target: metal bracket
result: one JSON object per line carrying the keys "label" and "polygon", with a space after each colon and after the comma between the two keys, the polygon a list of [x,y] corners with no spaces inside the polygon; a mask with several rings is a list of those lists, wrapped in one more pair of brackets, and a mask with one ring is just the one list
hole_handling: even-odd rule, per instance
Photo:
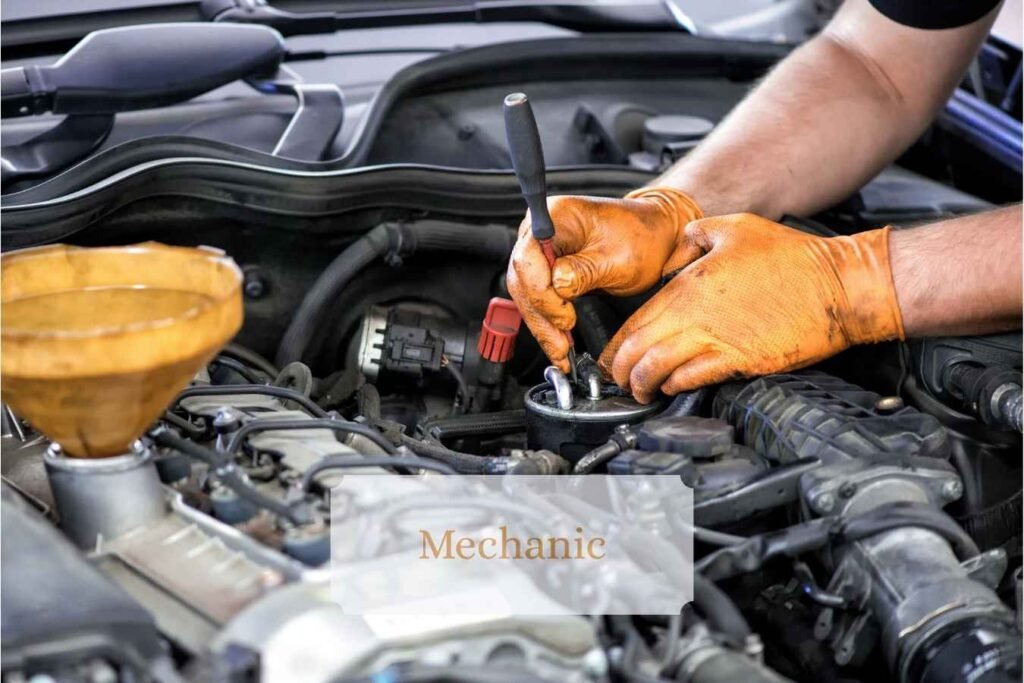
{"label": "metal bracket", "polygon": [[249,85],[262,92],[291,95],[297,99],[298,106],[289,123],[271,152],[274,156],[303,161],[321,161],[329,149],[344,121],[344,97],[340,88],[332,84],[305,84],[299,75],[283,64],[273,79],[265,81],[248,80]]}
{"label": "metal bracket", "polygon": [[850,461],[820,468],[804,477],[801,482],[802,495],[809,509],[819,515],[835,515],[852,514],[894,500],[929,502],[935,504],[940,508],[959,498],[963,492],[962,482],[956,472],[939,469],[915,468],[870,464],[857,461]]}

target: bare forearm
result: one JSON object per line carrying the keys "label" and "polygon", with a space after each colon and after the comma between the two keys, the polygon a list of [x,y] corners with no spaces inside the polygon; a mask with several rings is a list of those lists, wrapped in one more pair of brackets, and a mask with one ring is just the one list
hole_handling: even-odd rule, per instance
{"label": "bare forearm", "polygon": [[1020,205],[912,229],[891,231],[890,236],[890,257],[896,294],[907,336],[986,333],[1020,328],[1022,312],[1021,209]]}
{"label": "bare forearm", "polygon": [[898,94],[879,81],[842,44],[820,36],[787,59],[724,121],[704,145],[657,181],[689,192],[709,215],[750,212],[776,219],[784,213],[806,215],[847,197],[873,174],[915,134],[898,116]]}
{"label": "bare forearm", "polygon": [[991,17],[956,31],[919,32],[890,22],[864,2],[848,2],[824,32],[788,57],[723,121],[702,145],[652,184],[677,187],[695,198],[708,216],[750,211],[774,219],[785,213],[807,215],[848,197],[913,142],[949,95],[986,30]]}

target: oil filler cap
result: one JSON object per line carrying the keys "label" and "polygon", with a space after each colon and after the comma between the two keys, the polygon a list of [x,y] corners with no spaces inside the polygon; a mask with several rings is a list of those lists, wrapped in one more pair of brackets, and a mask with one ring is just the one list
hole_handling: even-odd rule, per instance
{"label": "oil filler cap", "polygon": [[637,431],[637,447],[646,451],[683,454],[695,459],[710,458],[728,454],[734,447],[733,427],[724,421],[719,419],[688,416],[680,416],[649,420]]}
{"label": "oil filler cap", "polygon": [[485,318],[483,322],[477,348],[482,357],[494,363],[504,363],[511,358],[522,318],[513,301],[503,298],[495,297],[490,300]]}

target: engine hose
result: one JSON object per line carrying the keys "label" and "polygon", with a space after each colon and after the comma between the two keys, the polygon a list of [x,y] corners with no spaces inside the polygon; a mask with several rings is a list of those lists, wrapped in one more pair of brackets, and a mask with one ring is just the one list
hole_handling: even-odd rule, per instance
{"label": "engine hose", "polygon": [[956,518],[957,522],[982,549],[991,549],[1002,545],[1015,536],[1019,535],[1024,517],[1022,506],[1022,491],[1018,491],[1004,500],[975,513],[961,517]]}
{"label": "engine hose", "polygon": [[246,385],[191,386],[180,392],[174,401],[174,406],[186,398],[198,396],[234,396],[250,394],[264,395],[295,402],[312,415],[321,418],[327,418],[328,414],[309,398],[296,391],[282,387],[263,385],[244,384]]}
{"label": "engine hose", "polygon": [[243,499],[259,508],[264,509],[297,525],[307,524],[311,519],[299,509],[295,509],[258,491],[241,477],[230,460],[220,453],[178,436],[165,427],[161,427],[150,432],[150,438],[158,445],[169,448],[199,460],[207,465],[220,482]]}
{"label": "engine hose", "polygon": [[381,399],[379,391],[374,385],[366,383],[359,387],[356,394],[357,406],[357,413],[371,422],[381,419]]}
{"label": "engine hose", "polygon": [[[731,598],[707,577],[694,570],[692,574],[693,586],[693,601],[715,630],[727,636],[733,647],[744,648],[752,632],[744,617]],[[644,564],[657,568],[666,576],[685,576],[685,561],[674,544],[659,535],[641,527],[632,525],[627,533],[621,533],[619,539],[627,553]],[[614,516],[580,499],[570,496],[559,497],[559,505],[567,510],[577,518],[596,518],[606,523],[616,520]]]}
{"label": "engine hose", "polygon": [[233,342],[229,342],[220,350],[220,355],[232,357],[242,361],[255,368],[272,378],[277,376],[279,372],[278,368],[276,367],[261,355],[239,344]]}
{"label": "engine hose", "polygon": [[311,396],[316,386],[316,381],[311,370],[306,364],[296,361],[289,364],[281,369],[280,373],[273,378],[272,385],[293,390],[307,397]]}
{"label": "engine hose", "polygon": [[519,409],[477,414],[461,415],[435,419],[424,423],[420,426],[420,431],[424,434],[439,441],[469,437],[496,436],[524,431],[526,426],[526,419],[525,410]]}
{"label": "engine hose", "polygon": [[962,561],[978,554],[978,547],[962,528],[946,514],[928,505],[897,502],[883,505],[863,513],[847,518],[831,517],[819,518],[780,530],[749,537],[741,543],[721,548],[701,558],[694,566],[712,580],[720,580],[759,570],[771,559],[779,557],[793,557],[824,548],[834,542],[853,542],[890,530],[907,527],[923,528],[935,532],[949,542]]}
{"label": "engine hose", "polygon": [[501,261],[507,259],[514,243],[515,234],[503,226],[484,226],[471,230],[464,226],[432,222],[422,222],[414,224],[384,224],[376,227],[342,251],[324,270],[302,300],[282,338],[276,357],[276,364],[282,367],[293,361],[307,361],[305,357],[317,332],[325,326],[327,313],[337,302],[349,282],[369,264],[389,253],[406,256],[419,252],[448,252]]}
{"label": "engine hose", "polygon": [[986,367],[976,366],[968,362],[957,362],[948,366],[943,373],[943,384],[950,393],[961,396],[966,407],[986,424],[1007,427],[1019,433],[1024,425],[1024,389],[1022,391],[1021,372],[1005,367]]}
{"label": "engine hose", "polygon": [[326,470],[339,469],[348,469],[364,467],[393,467],[414,468],[422,470],[428,470],[445,474],[456,474],[455,470],[444,463],[417,457],[364,456],[345,454],[335,454],[324,456],[305,471],[301,480],[301,487],[303,491],[309,491],[316,475]]}
{"label": "engine hose", "polygon": [[708,393],[708,389],[704,387],[693,391],[681,393],[677,395],[663,412],[659,414],[659,417],[675,417],[696,415],[697,411],[700,407]]}
{"label": "engine hose", "polygon": [[[600,445],[583,455],[573,468],[573,474],[588,474],[605,465],[619,454],[636,446],[636,434],[630,430],[624,430],[616,429],[605,444]],[[662,474],[678,474],[678,472],[670,472],[671,467]],[[683,463],[690,467],[689,460]]]}
{"label": "engine hose", "polygon": [[252,434],[266,431],[291,430],[326,429],[343,433],[361,436],[372,442],[386,453],[393,455],[396,451],[395,446],[391,443],[380,433],[371,427],[366,425],[339,419],[274,419],[253,420],[243,425],[233,433],[225,448],[226,453],[236,453],[246,439]]}
{"label": "engine hose", "polygon": [[258,376],[247,366],[239,360],[226,356],[217,356],[210,361],[208,365],[212,366],[217,365],[232,371],[239,375],[247,382],[251,384],[263,384],[269,381]]}
{"label": "engine hose", "polygon": [[450,449],[442,445],[413,438],[403,434],[399,436],[400,443],[418,455],[434,459],[449,465],[459,473],[468,474],[483,474],[490,473],[497,463],[493,462],[498,458],[458,452]]}
{"label": "engine hose", "polygon": [[611,441],[596,447],[584,455],[575,465],[573,469],[573,474],[586,474],[591,472],[610,461],[623,451],[621,447],[618,443],[612,441]]}
{"label": "engine hose", "polygon": [[714,630],[726,635],[734,646],[740,648],[744,647],[748,638],[752,633],[748,624],[739,609],[727,594],[723,591],[710,579],[695,571],[693,575],[693,585],[694,603],[705,617]]}

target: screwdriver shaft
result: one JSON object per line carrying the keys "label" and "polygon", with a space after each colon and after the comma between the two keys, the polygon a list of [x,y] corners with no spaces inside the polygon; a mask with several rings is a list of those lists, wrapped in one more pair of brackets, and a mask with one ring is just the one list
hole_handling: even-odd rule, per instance
{"label": "screwdriver shaft", "polygon": [[[568,350],[567,357],[570,367],[570,378],[574,386],[578,380],[578,373],[576,365],[576,355],[574,345],[574,340],[570,330],[564,332],[568,345]],[[538,240],[546,259],[549,267],[553,269],[556,257],[551,239]]]}

